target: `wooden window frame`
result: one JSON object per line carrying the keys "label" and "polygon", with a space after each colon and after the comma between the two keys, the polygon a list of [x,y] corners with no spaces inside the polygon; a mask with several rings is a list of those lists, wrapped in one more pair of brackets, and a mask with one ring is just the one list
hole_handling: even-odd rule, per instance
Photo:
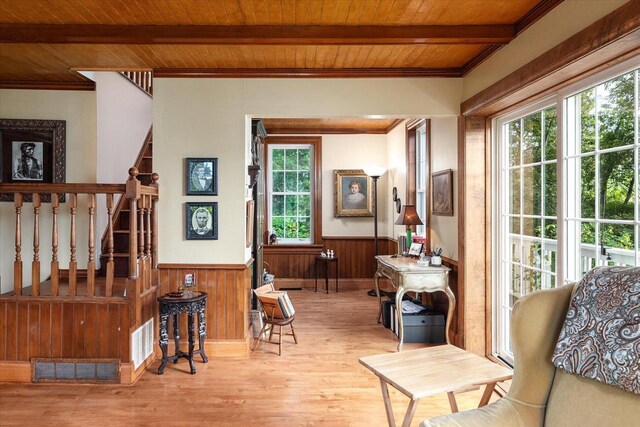
{"label": "wooden window frame", "polygon": [[[319,245],[323,244],[322,237],[322,207],[321,203],[322,189],[322,137],[316,136],[268,136],[265,140],[265,150],[268,154],[270,145],[301,145],[299,144],[311,145],[313,150],[313,166],[312,201],[313,229],[312,238],[310,243],[298,243],[294,244],[288,243],[278,245],[278,246],[297,247],[308,247],[312,245]],[[265,191],[264,205],[265,219],[265,224],[269,224],[270,220],[269,201],[271,194],[270,189],[267,187]],[[270,166],[268,158],[264,167],[265,179],[270,175]]]}
{"label": "wooden window frame", "polygon": [[[416,157],[417,149],[416,144],[417,138],[416,133],[420,127],[425,126],[426,149],[426,186],[425,209],[426,217],[422,219],[425,224],[425,248],[431,248],[430,233],[431,218],[429,206],[431,201],[431,181],[430,176],[432,167],[431,162],[431,131],[430,120],[425,118],[419,118],[415,119],[407,120],[405,127],[406,127],[406,204],[416,204]],[[411,225],[412,231],[415,231],[416,227]]]}

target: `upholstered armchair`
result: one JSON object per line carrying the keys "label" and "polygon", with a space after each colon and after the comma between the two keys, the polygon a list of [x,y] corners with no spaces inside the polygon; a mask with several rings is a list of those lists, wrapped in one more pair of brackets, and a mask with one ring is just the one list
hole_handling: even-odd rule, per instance
{"label": "upholstered armchair", "polygon": [[[510,426],[640,426],[640,395],[606,384],[568,373],[554,366],[552,358],[567,312],[575,285],[567,285],[555,289],[539,291],[524,297],[515,304],[512,313],[512,338],[515,366],[512,384],[507,395],[491,404],[477,409],[433,418],[422,423],[420,427],[447,426]],[[640,340],[640,306],[635,309],[635,327],[631,339]],[[640,304],[636,296],[635,303]],[[635,287],[640,286],[640,280]]]}

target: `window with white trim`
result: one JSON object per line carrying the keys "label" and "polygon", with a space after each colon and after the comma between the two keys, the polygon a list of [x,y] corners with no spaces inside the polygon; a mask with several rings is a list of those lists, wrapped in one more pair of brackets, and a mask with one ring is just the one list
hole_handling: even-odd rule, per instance
{"label": "window with white trim", "polygon": [[313,146],[308,144],[268,144],[269,174],[267,178],[268,191],[269,229],[276,234],[280,243],[311,243],[313,234],[312,179],[314,175]]}
{"label": "window with white trim", "polygon": [[496,132],[494,214],[496,226],[494,240],[494,354],[508,361],[513,361],[509,332],[511,310],[518,299],[531,292],[578,280],[592,267],[606,265],[640,266],[640,222],[638,203],[639,137],[639,69],[619,73],[622,66],[567,88],[548,99],[507,114],[493,121]]}
{"label": "window with white trim", "polygon": [[[416,203],[416,209],[419,217],[425,224],[427,216],[426,214],[427,204],[427,182],[428,178],[427,173],[428,164],[426,128],[426,122],[416,129]],[[416,235],[425,237],[426,233],[426,225],[416,225]]]}

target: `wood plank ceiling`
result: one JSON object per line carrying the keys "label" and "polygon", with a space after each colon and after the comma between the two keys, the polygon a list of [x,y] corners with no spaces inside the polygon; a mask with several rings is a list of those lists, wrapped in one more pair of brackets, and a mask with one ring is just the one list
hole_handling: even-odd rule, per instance
{"label": "wood plank ceiling", "polygon": [[386,134],[396,126],[405,120],[403,119],[386,119],[350,118],[349,119],[333,118],[307,118],[303,119],[281,118],[262,119],[268,135],[285,134]]}
{"label": "wood plank ceiling", "polygon": [[563,0],[278,0],[183,0],[179,1],[129,0],[96,1],[92,0],[1,0],[0,5],[0,87],[17,87],[30,84],[82,85],[84,78],[73,70],[155,70],[156,76],[261,76],[284,77],[462,76]]}

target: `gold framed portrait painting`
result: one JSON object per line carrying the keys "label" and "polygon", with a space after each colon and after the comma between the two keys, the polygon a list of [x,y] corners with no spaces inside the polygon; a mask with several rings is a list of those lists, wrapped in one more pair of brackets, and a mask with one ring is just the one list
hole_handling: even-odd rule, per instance
{"label": "gold framed portrait painting", "polygon": [[335,206],[334,217],[373,217],[373,182],[372,178],[365,174],[363,170],[334,170],[335,184],[335,193],[334,191]]}

